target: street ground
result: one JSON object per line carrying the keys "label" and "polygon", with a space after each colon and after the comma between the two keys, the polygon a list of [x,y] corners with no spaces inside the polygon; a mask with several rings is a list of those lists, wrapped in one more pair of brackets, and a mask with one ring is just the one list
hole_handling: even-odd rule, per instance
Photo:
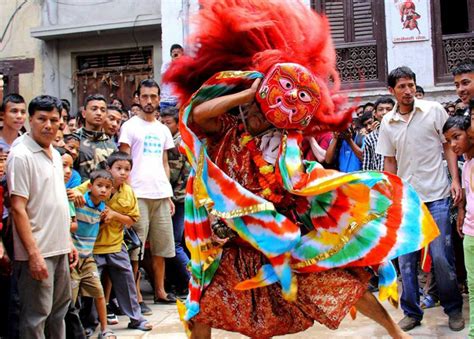
{"label": "street ground", "polygon": [[[176,306],[174,305],[153,304],[153,300],[151,288],[145,281],[142,290],[147,303],[153,311],[153,315],[145,317],[154,325],[153,331],[147,332],[127,329],[128,319],[126,316],[119,316],[120,323],[111,327],[119,339],[146,338],[187,339],[179,319]],[[297,334],[282,336],[280,338],[389,338],[384,329],[358,312],[355,322],[348,314],[341,324],[338,330],[333,331],[317,323],[312,327],[305,331]],[[460,338],[467,338],[469,317],[468,296],[463,294],[464,300],[464,309],[463,313],[466,324],[466,328],[460,332],[454,332],[449,329],[447,316],[443,312],[442,307],[437,307],[426,310],[422,325],[409,332],[414,338],[447,338],[451,339]],[[212,338],[227,339],[242,339],[247,337],[239,334],[220,330],[214,330],[212,334]],[[382,303],[396,322],[404,316],[400,308],[396,309],[387,302]],[[97,338],[97,333],[93,338]]]}

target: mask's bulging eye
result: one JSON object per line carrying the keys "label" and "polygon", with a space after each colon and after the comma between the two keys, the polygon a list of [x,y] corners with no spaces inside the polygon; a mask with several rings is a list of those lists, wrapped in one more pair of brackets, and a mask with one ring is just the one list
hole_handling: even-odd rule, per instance
{"label": "mask's bulging eye", "polygon": [[293,88],[293,84],[291,80],[287,78],[281,78],[279,81],[280,85],[285,89],[291,89]]}
{"label": "mask's bulging eye", "polygon": [[306,102],[310,102],[311,100],[311,96],[309,92],[302,90],[298,92],[298,97],[301,101]]}

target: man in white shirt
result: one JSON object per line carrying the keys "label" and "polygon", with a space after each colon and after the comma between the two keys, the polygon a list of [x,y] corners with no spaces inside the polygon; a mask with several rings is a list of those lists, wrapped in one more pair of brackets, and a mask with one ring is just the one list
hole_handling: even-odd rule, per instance
{"label": "man in white shirt", "polygon": [[[123,124],[119,140],[120,150],[132,155],[133,161],[133,166],[130,176],[130,183],[138,199],[140,214],[140,219],[134,226],[143,244],[148,238],[150,242],[154,275],[155,302],[167,303],[176,302],[174,295],[165,291],[164,284],[165,258],[175,257],[175,251],[172,221],[171,217],[174,212],[174,205],[171,199],[173,193],[169,178],[170,174],[167,151],[175,147],[172,136],[168,128],[155,118],[160,99],[160,89],[157,83],[151,79],[146,79],[141,82],[138,88],[140,103],[143,110],[139,115],[133,117]],[[138,269],[138,249],[130,253],[135,273]]]}
{"label": "man in white shirt", "polygon": [[14,223],[15,270],[18,274],[18,287],[20,299],[20,338],[66,338],[64,319],[71,297],[71,289],[69,268],[77,263],[77,253],[70,239],[70,219],[68,202],[64,182],[63,167],[61,157],[51,144],[55,137],[60,125],[61,101],[54,97],[43,95],[35,98],[31,101],[28,108],[31,131],[17,139],[7,159],[7,178],[11,201],[11,211]]}
{"label": "man in white shirt", "polygon": [[[462,297],[458,287],[454,263],[454,254],[451,241],[451,228],[449,220],[450,193],[455,203],[460,201],[462,193],[457,165],[457,159],[444,138],[442,128],[449,115],[438,102],[415,99],[416,83],[416,75],[409,67],[400,67],[389,73],[388,84],[390,93],[395,97],[397,104],[382,120],[376,152],[384,156],[384,170],[396,174],[411,184],[416,190],[429,209],[440,230],[440,235],[429,246],[441,304],[449,318],[449,328],[454,331],[460,331],[465,327],[462,315]],[[423,312],[420,306],[417,267],[419,253],[415,252],[398,257],[403,285],[401,300],[401,307],[406,316],[398,323],[403,330],[408,331],[421,324]],[[443,165],[443,151],[453,180],[450,190],[448,178]]]}

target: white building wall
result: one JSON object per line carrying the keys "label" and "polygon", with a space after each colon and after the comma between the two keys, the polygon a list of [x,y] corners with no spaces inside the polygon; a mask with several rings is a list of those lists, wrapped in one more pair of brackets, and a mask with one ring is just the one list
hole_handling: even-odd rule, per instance
{"label": "white building wall", "polygon": [[171,59],[169,51],[171,46],[176,43],[184,46],[185,42],[185,30],[187,26],[187,17],[189,0],[161,0],[162,26],[162,59],[164,63],[169,62]]}
{"label": "white building wall", "polygon": [[161,5],[159,0],[115,0],[111,1],[71,0],[64,0],[60,1],[54,0],[44,0],[43,13],[43,25],[76,26],[83,26],[107,23],[122,22],[153,15],[160,15]]}
{"label": "white building wall", "polygon": [[428,15],[428,32],[424,33],[425,35],[429,36],[429,40],[397,43],[393,43],[393,29],[394,25],[400,24],[397,17],[398,22],[394,23],[395,18],[390,15],[391,6],[394,6],[393,1],[389,0],[385,0],[385,16],[387,51],[387,57],[388,73],[395,68],[402,66],[408,66],[414,71],[417,77],[417,84],[427,89],[433,89],[434,85],[434,76],[433,53],[431,34],[431,17]]}

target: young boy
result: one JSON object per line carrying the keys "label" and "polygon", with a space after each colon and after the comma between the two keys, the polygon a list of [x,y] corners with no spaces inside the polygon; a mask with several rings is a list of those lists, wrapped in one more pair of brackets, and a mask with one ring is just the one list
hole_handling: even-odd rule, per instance
{"label": "young boy", "polygon": [[[123,241],[123,226],[130,227],[139,219],[138,203],[131,187],[126,183],[132,168],[133,163],[130,155],[124,152],[116,151],[109,156],[107,160],[108,169],[114,179],[113,193],[110,199],[106,201],[107,207],[103,214],[103,219],[94,248],[94,255],[99,272],[106,268],[111,279],[116,297],[122,310],[130,319],[129,328],[147,331],[151,330],[152,326],[142,315],[140,306],[138,302],[133,273],[128,253]],[[68,196],[80,204],[82,199],[79,193],[85,191],[87,181],[72,191],[76,194]]]}
{"label": "young boy", "polygon": [[[449,145],[458,156],[464,155],[466,161],[463,166],[462,175],[462,182],[464,190],[463,200],[458,206],[457,230],[461,238],[464,238],[463,243],[465,266],[467,273],[467,279],[469,291],[470,318],[469,331],[469,338],[474,337],[474,241],[474,194],[472,176],[474,169],[474,144],[468,133],[470,129],[471,121],[469,116],[460,115],[450,116],[443,127],[443,133]],[[472,114],[474,109],[471,109]]]}
{"label": "young boy", "polygon": [[104,170],[99,170],[91,173],[88,190],[84,195],[85,205],[76,209],[76,216],[78,224],[76,232],[72,233],[73,242],[79,253],[79,260],[78,264],[71,273],[72,295],[72,304],[76,302],[78,294],[94,298],[100,322],[102,337],[114,337],[113,332],[107,328],[107,316],[105,299],[97,267],[93,255],[93,249],[99,230],[101,214],[105,209],[105,205],[104,201],[110,197],[113,185],[113,178],[111,174]]}

